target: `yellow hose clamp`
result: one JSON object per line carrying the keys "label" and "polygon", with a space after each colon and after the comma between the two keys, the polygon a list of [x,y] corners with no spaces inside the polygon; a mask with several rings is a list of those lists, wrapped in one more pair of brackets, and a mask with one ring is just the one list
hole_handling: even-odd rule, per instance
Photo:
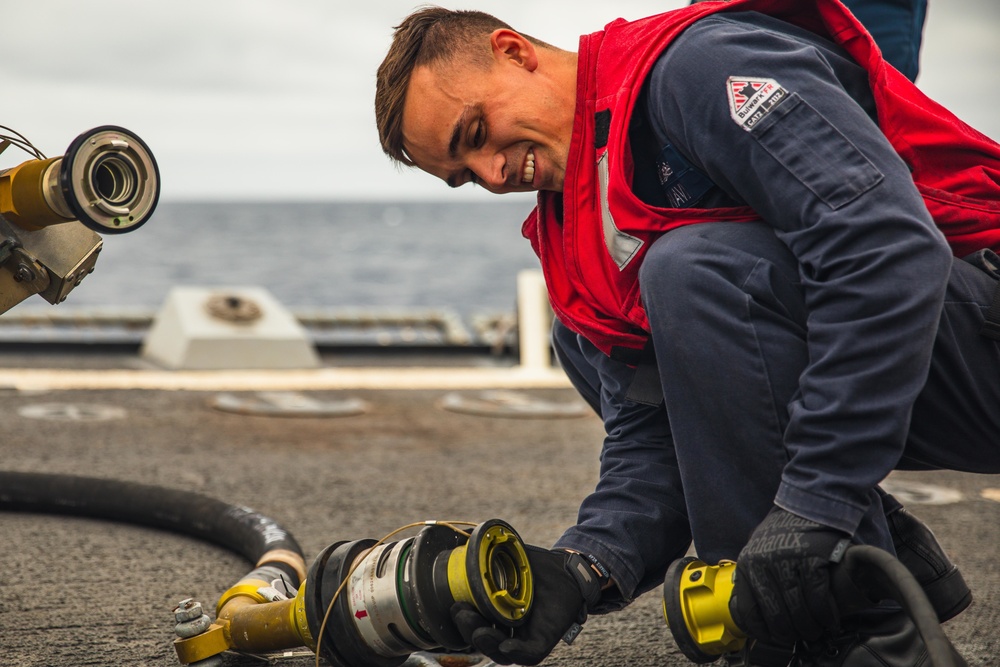
{"label": "yellow hose clamp", "polygon": [[302,584],[300,587],[294,600],[294,605],[291,612],[292,616],[291,622],[296,628],[303,641],[304,645],[311,649],[315,649],[316,643],[314,638],[311,633],[308,622],[306,607],[307,586],[308,582],[303,578]]}
{"label": "yellow hose clamp", "polygon": [[233,599],[242,596],[249,597],[256,603],[260,604],[268,601],[259,591],[263,588],[270,586],[269,582],[251,579],[244,579],[239,582],[226,591],[220,598],[216,607],[216,614],[217,618],[224,617],[223,608]]}

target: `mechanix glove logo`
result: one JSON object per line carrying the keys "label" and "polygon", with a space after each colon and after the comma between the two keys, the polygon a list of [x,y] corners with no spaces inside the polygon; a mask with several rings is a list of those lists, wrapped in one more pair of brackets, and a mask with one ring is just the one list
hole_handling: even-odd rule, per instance
{"label": "mechanix glove logo", "polygon": [[731,117],[739,125],[748,132],[782,101],[789,96],[788,92],[774,79],[730,76],[727,80],[727,91]]}
{"label": "mechanix glove logo", "polygon": [[775,507],[754,531],[738,558],[737,577],[734,583],[734,617],[749,634],[759,640],[789,645],[799,639],[813,641],[835,630],[839,624],[839,616],[830,588],[829,570],[832,557],[839,557],[849,541],[849,535]]}

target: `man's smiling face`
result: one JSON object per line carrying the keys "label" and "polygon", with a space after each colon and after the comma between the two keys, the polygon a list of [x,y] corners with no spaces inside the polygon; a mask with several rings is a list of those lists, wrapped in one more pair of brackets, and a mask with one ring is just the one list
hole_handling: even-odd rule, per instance
{"label": "man's smiling face", "polygon": [[513,31],[499,30],[492,35],[494,59],[488,69],[457,62],[415,67],[411,76],[403,112],[402,128],[406,153],[420,169],[440,178],[453,187],[472,182],[496,193],[543,190],[562,191],[572,129],[575,86],[570,97],[539,69],[535,46]]}

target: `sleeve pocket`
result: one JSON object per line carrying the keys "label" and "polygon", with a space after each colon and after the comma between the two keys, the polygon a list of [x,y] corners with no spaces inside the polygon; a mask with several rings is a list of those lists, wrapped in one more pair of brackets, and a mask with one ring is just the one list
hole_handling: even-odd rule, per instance
{"label": "sleeve pocket", "polygon": [[795,93],[771,110],[764,122],[759,123],[751,132],[763,148],[789,172],[831,208],[837,209],[849,203],[882,181],[883,175],[854,144],[815,109]]}

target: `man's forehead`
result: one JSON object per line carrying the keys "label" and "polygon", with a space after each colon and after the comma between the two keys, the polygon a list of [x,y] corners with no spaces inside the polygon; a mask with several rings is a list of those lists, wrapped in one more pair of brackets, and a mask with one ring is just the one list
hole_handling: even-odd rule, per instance
{"label": "man's forehead", "polygon": [[429,157],[439,160],[453,158],[460,142],[462,124],[468,120],[476,107],[452,90],[448,83],[425,66],[414,69],[408,88],[403,110],[402,128],[404,149],[418,164]]}

